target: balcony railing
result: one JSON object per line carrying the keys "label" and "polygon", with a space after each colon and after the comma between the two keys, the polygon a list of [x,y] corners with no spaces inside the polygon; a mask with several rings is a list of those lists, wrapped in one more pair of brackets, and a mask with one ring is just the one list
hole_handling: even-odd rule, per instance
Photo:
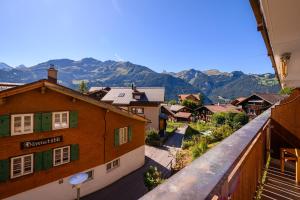
{"label": "balcony railing", "polygon": [[199,200],[204,199],[234,199],[253,199],[255,195],[258,186],[262,177],[263,171],[270,148],[270,109],[269,109],[227,138],[215,147],[194,161],[189,165],[147,194],[141,198],[145,200],[152,199],[195,199]]}

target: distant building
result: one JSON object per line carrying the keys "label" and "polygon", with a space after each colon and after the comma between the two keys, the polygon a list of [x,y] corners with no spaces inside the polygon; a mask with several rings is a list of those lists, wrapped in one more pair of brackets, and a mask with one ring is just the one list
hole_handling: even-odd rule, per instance
{"label": "distant building", "polygon": [[238,103],[236,105],[240,107],[246,112],[248,116],[252,119],[259,115],[263,112],[268,109],[273,105],[278,102],[284,99],[285,97],[284,95],[267,93],[255,93],[250,96],[246,98]]}
{"label": "distant building", "polygon": [[192,117],[192,114],[190,109],[184,106],[180,105],[162,105],[161,109],[163,113],[167,115],[169,120],[172,121],[180,121],[187,122],[191,121]]}
{"label": "distant building", "polygon": [[111,87],[107,94],[100,100],[103,102],[108,103],[116,106],[127,111],[144,117],[150,121],[147,126],[147,130],[151,128],[162,131],[164,126],[160,126],[160,121],[161,105],[164,101],[165,95],[165,91],[164,87],[137,87],[133,86],[131,87]]}
{"label": "distant building", "polygon": [[88,180],[81,185],[81,194],[86,195],[96,191],[112,183],[144,165],[145,155],[145,126],[147,121],[141,117],[121,110],[114,106],[95,100],[69,88],[57,84],[56,69],[50,68],[48,72],[48,80],[42,80],[0,91],[0,199],[9,199],[20,200],[27,199],[60,200],[76,198],[76,191],[68,182],[70,176],[81,172],[88,173]]}
{"label": "distant building", "polygon": [[197,117],[198,120],[202,120],[206,122],[210,121],[211,120],[211,116],[216,113],[227,112],[241,113],[243,111],[237,107],[230,104],[218,104],[214,105],[205,105],[195,110]]}
{"label": "distant building", "polygon": [[237,98],[231,101],[231,104],[235,106],[236,106],[242,101],[246,99],[246,97],[240,97],[238,98]]}
{"label": "distant building", "polygon": [[178,97],[179,103],[181,103],[185,100],[189,100],[195,102],[197,104],[199,104],[202,100],[201,98],[200,100],[200,95],[199,93],[197,94],[179,94]]}

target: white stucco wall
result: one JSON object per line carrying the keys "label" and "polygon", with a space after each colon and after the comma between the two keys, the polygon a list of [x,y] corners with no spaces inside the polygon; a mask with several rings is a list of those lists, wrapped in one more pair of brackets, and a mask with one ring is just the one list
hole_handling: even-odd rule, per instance
{"label": "white stucco wall", "polygon": [[[81,189],[81,196],[83,196],[96,191],[114,182],[122,177],[139,168],[144,165],[145,157],[145,146],[142,146],[120,157],[120,166],[114,169],[109,172],[106,172],[106,164],[98,166],[97,167],[85,170],[86,171],[94,170],[94,178],[82,184]],[[72,200],[76,198],[76,189],[71,186],[68,182],[69,177],[63,178],[63,183],[59,184],[59,181],[56,181],[15,195],[5,199],[8,200],[27,200],[31,199],[36,200]]]}

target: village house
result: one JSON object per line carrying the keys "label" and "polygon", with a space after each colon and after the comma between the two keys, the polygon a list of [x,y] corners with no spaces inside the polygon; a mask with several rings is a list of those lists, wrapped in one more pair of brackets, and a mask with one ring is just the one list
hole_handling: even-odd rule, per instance
{"label": "village house", "polygon": [[208,122],[210,121],[213,114],[217,113],[228,112],[239,113],[243,112],[237,107],[230,104],[217,104],[213,105],[205,105],[201,107],[200,107],[195,110],[197,117],[198,120],[202,120],[206,122]]}
{"label": "village house", "polygon": [[0,91],[0,199],[40,199],[47,200],[76,199],[76,190],[68,182],[70,176],[85,171],[88,175],[88,180],[81,185],[81,195],[85,195],[103,188],[144,165],[145,155],[145,149],[144,145],[146,120],[140,116],[125,112],[111,105],[100,102],[73,90],[57,84],[57,71],[52,67],[48,71],[48,80],[42,80]]}
{"label": "village house", "polygon": [[192,120],[192,116],[191,109],[187,108],[186,106],[178,105],[162,105],[161,110],[163,111],[161,112],[165,114],[168,116],[168,120],[172,121],[181,122],[189,122]]}
{"label": "village house", "polygon": [[[111,87],[107,94],[100,100],[103,102],[108,103],[118,107],[132,113],[142,116],[150,121],[145,129],[154,129],[158,131],[163,131],[165,128],[164,119],[160,118],[161,110],[161,103],[163,103],[165,99],[165,91],[164,87],[137,87],[134,86],[130,87]],[[160,121],[161,120],[161,124]]]}
{"label": "village house", "polygon": [[197,104],[200,104],[202,100],[201,98],[201,94],[197,93],[199,94],[180,94],[179,93],[178,98],[180,105],[184,100],[188,100],[192,101]]}
{"label": "village house", "polygon": [[252,119],[259,115],[263,112],[268,109],[276,103],[284,99],[286,97],[284,96],[279,94],[261,93],[255,93],[236,104],[236,106],[241,107],[247,114],[250,118],[251,119]]}
{"label": "village house", "polygon": [[23,85],[23,83],[16,83],[4,82],[0,82],[0,91],[12,88],[18,86]]}

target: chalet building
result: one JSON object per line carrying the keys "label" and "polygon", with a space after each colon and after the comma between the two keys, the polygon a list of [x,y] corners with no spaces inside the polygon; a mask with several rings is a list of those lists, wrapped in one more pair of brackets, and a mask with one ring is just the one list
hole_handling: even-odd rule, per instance
{"label": "chalet building", "polygon": [[111,105],[100,102],[68,88],[57,84],[56,69],[50,68],[48,72],[48,80],[42,80],[0,91],[0,199],[12,199],[17,200],[32,199],[55,200],[76,199],[76,190],[68,182],[70,176],[85,171],[88,175],[88,180],[81,185],[81,195],[85,195],[98,190],[110,184],[144,165],[144,144],[146,119],[121,110]]}
{"label": "chalet building", "polygon": [[189,100],[195,102],[196,104],[200,104],[202,100],[201,101],[200,97],[201,99],[200,94],[179,94],[178,97],[179,103],[181,103],[185,100]]}
{"label": "chalet building", "polygon": [[168,119],[168,120],[172,121],[181,122],[190,122],[192,119],[192,114],[190,109],[184,106],[180,105],[162,105],[161,110],[161,112],[167,115]]}
{"label": "chalet building", "polygon": [[236,104],[236,106],[238,106],[242,108],[247,114],[250,118],[251,119],[252,119],[259,115],[263,112],[268,109],[273,105],[281,100],[283,100],[285,96],[277,94],[259,93],[254,93],[254,94],[248,97]]}
{"label": "chalet building", "polygon": [[210,121],[211,120],[211,116],[216,113],[227,112],[241,113],[243,111],[237,107],[230,104],[217,104],[215,105],[205,105],[201,107],[196,109],[195,111],[197,114],[197,118],[198,120],[202,120],[206,122]]}
{"label": "chalet building", "polygon": [[165,90],[163,87],[137,87],[134,86],[130,87],[111,87],[107,94],[100,100],[103,102],[108,103],[118,107],[132,113],[145,117],[149,122],[146,128],[148,129],[163,130],[163,128],[160,124],[160,118],[161,108],[160,104],[164,102]]}

